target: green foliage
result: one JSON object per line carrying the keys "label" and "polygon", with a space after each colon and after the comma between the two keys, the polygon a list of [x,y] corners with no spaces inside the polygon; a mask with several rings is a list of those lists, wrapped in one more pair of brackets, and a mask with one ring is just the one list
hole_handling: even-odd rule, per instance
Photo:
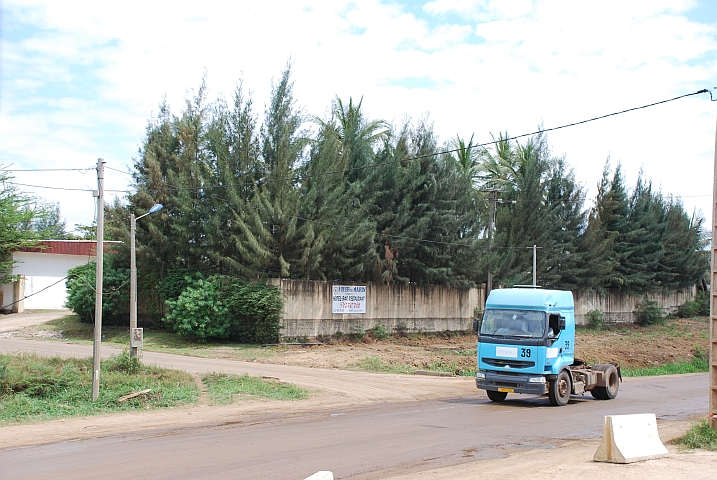
{"label": "green foliage", "polygon": [[283,305],[278,288],[255,282],[250,282],[226,276],[215,275],[206,279],[185,277],[188,285],[176,300],[166,300],[168,312],[165,318],[165,324],[172,330],[179,334],[204,341],[214,339],[231,339],[248,343],[277,343],[280,335],[280,323]]}
{"label": "green foliage", "polygon": [[213,373],[201,377],[207,387],[212,404],[224,405],[232,403],[237,397],[246,396],[272,399],[277,400],[301,400],[308,397],[308,391],[287,383],[261,379],[257,377],[252,377],[246,374],[241,376]]}
{"label": "green foliage", "polygon": [[[155,203],[163,203],[164,209],[138,223],[137,240],[140,269],[151,273],[159,282],[158,296],[174,301],[185,288],[183,272],[262,278],[285,278],[466,287],[483,283],[490,269],[496,286],[530,282],[532,275],[531,245],[539,246],[537,280],[545,287],[607,291],[614,288],[637,296],[659,290],[688,287],[700,281],[708,265],[703,217],[686,215],[681,202],[662,196],[641,173],[632,189],[625,184],[619,164],[613,172],[606,161],[593,209],[585,209],[584,192],[565,158],[553,155],[544,132],[520,143],[500,133],[496,145],[488,150],[460,137],[441,143],[428,117],[395,125],[367,116],[361,101],[334,99],[326,119],[305,116],[294,95],[290,64],[275,81],[261,117],[254,112],[253,101],[240,84],[231,98],[208,101],[205,80],[175,115],[166,103],[160,104],[158,117],[150,120],[133,172],[138,191],[129,197],[129,205],[108,206],[112,235],[128,244],[128,212],[145,212]],[[162,302],[142,297],[155,295],[154,290],[142,289],[139,302],[155,315],[162,315]],[[488,238],[489,204],[485,188],[498,189],[492,238]],[[315,129],[307,130],[308,121],[313,120]]]}
{"label": "green foliage", "polygon": [[[126,322],[129,309],[129,269],[115,266],[117,258],[111,255],[105,255],[103,269],[103,288],[102,307],[103,323],[112,324],[119,324]],[[96,296],[95,291],[96,265],[93,261],[73,268],[68,271],[66,283],[68,294],[66,306],[76,313],[81,321],[87,323],[94,323]]]}
{"label": "green foliage", "polygon": [[600,329],[604,326],[603,317],[603,313],[599,310],[589,310],[586,314],[588,321],[589,327],[595,329]]}
{"label": "green foliage", "polygon": [[415,371],[416,368],[408,365],[387,363],[377,356],[370,356],[362,359],[350,366],[358,370],[380,373],[411,374]]}
{"label": "green foliage", "polygon": [[119,372],[131,375],[135,375],[141,371],[141,363],[138,357],[132,357],[129,351],[125,349],[122,353],[112,357],[104,362],[104,368],[110,372]]}
{"label": "green foliage", "polygon": [[357,342],[362,341],[363,339],[366,335],[366,331],[359,325],[355,325],[351,327],[351,332],[348,336],[352,341]]}
{"label": "green foliage", "polygon": [[224,279],[223,296],[233,319],[232,336],[235,340],[250,343],[277,343],[279,339],[281,326],[280,322],[283,311],[283,304],[279,289],[259,282],[249,282],[237,279]]}
{"label": "green foliage", "polygon": [[661,306],[655,301],[649,300],[646,296],[636,305],[636,309],[633,313],[635,314],[638,324],[645,326],[652,325],[662,325],[665,321],[665,314]]}
{"label": "green foliage", "polygon": [[[92,359],[62,359],[58,357],[47,358],[29,354],[18,355],[0,355],[0,426],[10,423],[99,414],[134,410],[178,406],[197,401],[199,390],[190,374],[152,366],[138,365],[129,365],[126,358],[110,358],[101,362],[100,395],[97,401],[91,401]],[[118,404],[117,399],[129,393],[148,388],[153,390],[148,394]]]}
{"label": "green foliage", "polygon": [[683,436],[677,439],[676,438],[676,443],[687,449],[703,449],[717,451],[717,429],[712,428],[707,420],[702,420],[692,426],[688,432]]}
{"label": "green foliage", "polygon": [[192,337],[204,341],[211,339],[226,339],[231,335],[232,327],[232,322],[229,314],[229,310],[221,298],[217,282],[211,278],[207,280],[201,279],[195,281],[182,292],[176,300],[166,300],[168,311],[165,318],[165,323],[174,331],[180,335]]}
{"label": "green foliage", "polygon": [[377,324],[373,328],[371,331],[371,337],[380,340],[385,340],[389,338],[390,334],[389,330],[382,320],[378,320]]}
{"label": "green foliage", "polygon": [[690,318],[700,316],[709,316],[709,292],[703,291],[699,291],[693,301],[688,301],[678,307],[677,314],[678,318]]}
{"label": "green foliage", "polygon": [[12,281],[12,270],[14,263],[12,253],[19,248],[33,246],[37,237],[36,232],[27,227],[40,216],[35,204],[31,198],[23,194],[11,183],[12,177],[5,171],[5,167],[0,164],[0,285]]}

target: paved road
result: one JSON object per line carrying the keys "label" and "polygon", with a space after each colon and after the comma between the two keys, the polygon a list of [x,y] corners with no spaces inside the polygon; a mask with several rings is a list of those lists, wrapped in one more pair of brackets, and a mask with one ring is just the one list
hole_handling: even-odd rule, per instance
{"label": "paved road", "polygon": [[[335,403],[328,409],[306,413],[287,412],[257,415],[239,423],[229,422],[190,427],[162,428],[92,439],[21,448],[0,449],[0,479],[33,478],[192,478],[301,479],[319,470],[332,470],[337,478],[385,478],[393,475],[491,458],[526,449],[556,449],[564,440],[600,437],[604,414],[655,413],[662,422],[689,418],[707,411],[708,376],[699,375],[629,379],[623,384],[618,398],[612,401],[597,401],[588,396],[574,397],[566,408],[549,407],[546,399],[518,396],[502,404],[492,404],[474,390],[465,391],[465,381],[458,384],[463,394],[450,399],[404,402],[341,409]],[[283,378],[294,377],[304,384],[323,383],[329,388],[351,392],[350,384],[372,383],[369,393],[391,397],[391,393],[383,392],[393,379],[386,376],[348,372],[252,364],[160,355],[156,361],[172,366],[188,363],[194,370],[221,364],[223,369],[246,368],[275,372]],[[52,342],[29,342],[24,346],[40,349],[48,343],[68,353],[77,346]],[[403,377],[405,384],[396,391],[420,391],[421,378]],[[0,351],[17,349],[16,340],[0,339]],[[366,392],[357,386],[355,392]]]}

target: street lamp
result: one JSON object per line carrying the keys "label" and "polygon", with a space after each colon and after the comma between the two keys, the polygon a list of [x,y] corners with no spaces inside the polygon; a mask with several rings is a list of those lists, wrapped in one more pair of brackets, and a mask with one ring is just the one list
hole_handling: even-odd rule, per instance
{"label": "street lamp", "polygon": [[130,356],[137,359],[138,353],[138,348],[137,344],[134,340],[134,336],[137,329],[137,280],[136,257],[135,239],[136,231],[136,221],[163,208],[162,204],[154,204],[148,212],[136,218],[133,212],[130,217],[131,222],[130,235],[131,252],[130,291]]}

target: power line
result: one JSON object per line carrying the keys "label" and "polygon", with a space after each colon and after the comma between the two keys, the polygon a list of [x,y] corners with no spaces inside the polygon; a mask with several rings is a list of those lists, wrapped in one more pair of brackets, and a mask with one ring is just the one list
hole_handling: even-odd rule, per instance
{"label": "power line", "polygon": [[56,171],[75,171],[86,172],[94,169],[96,167],[90,167],[88,168],[64,169],[6,169],[0,168],[3,172],[35,172]]}
{"label": "power line", "polygon": [[43,186],[26,184],[13,182],[6,182],[14,185],[28,187],[37,188],[41,188],[57,190],[74,191],[78,191],[91,192],[94,190],[90,189],[81,189],[73,188],[59,187]]}
{"label": "power line", "polygon": [[199,188],[183,187],[165,184],[175,190],[196,191],[218,188],[258,186],[264,184],[289,181],[306,180],[316,177],[350,172],[374,168],[400,163],[435,157],[457,152],[476,147],[483,147],[509,141],[575,126],[622,114],[663,104],[703,93],[711,93],[708,89],[703,89],[695,92],[656,102],[615,112],[600,116],[551,128],[542,128],[536,131],[476,144],[470,144],[466,147],[444,150],[422,155],[416,155],[410,158],[344,169],[303,175],[273,179],[257,180],[253,182],[235,183],[229,183],[222,185],[204,185]]}
{"label": "power line", "polygon": [[110,167],[105,167],[106,169],[115,171],[116,172],[125,174],[130,176],[134,175],[132,173],[117,169]]}
{"label": "power line", "polygon": [[[623,110],[600,116],[556,127],[541,129],[537,131],[477,144],[470,144],[466,147],[452,149],[421,155],[416,155],[410,158],[379,163],[364,166],[311,174],[274,179],[268,179],[234,184],[230,183],[222,185],[204,185],[198,188],[176,186],[165,183],[167,187],[177,191],[199,191],[217,188],[240,187],[258,186],[264,184],[289,181],[306,180],[311,178],[381,167],[399,163],[408,162],[449,154],[476,147],[483,147],[535,135],[579,125],[614,116],[671,102],[680,99],[704,93],[709,93],[712,100],[712,94],[707,88],[695,92],[678,96],[673,98]],[[89,167],[81,169],[27,169],[3,170],[8,172],[21,171],[89,171],[96,167]],[[11,182],[16,185],[37,188],[72,191],[94,191],[90,189],[79,189],[22,184]],[[131,190],[104,190],[107,192],[132,194]],[[132,173],[109,167],[105,168],[121,173],[132,176]]]}

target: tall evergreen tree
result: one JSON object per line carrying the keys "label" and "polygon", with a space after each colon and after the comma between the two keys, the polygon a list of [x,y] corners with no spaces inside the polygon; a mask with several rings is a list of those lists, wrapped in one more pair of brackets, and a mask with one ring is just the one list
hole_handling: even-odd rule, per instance
{"label": "tall evergreen tree", "polygon": [[583,289],[594,289],[604,293],[609,287],[613,272],[619,261],[615,255],[614,248],[617,232],[609,230],[608,225],[612,219],[616,204],[610,192],[610,166],[608,158],[605,164],[602,177],[599,183],[595,203],[588,216],[587,227],[580,237],[579,250],[582,255],[580,266],[586,273],[579,285]]}
{"label": "tall evergreen tree", "polygon": [[300,200],[300,192],[296,173],[302,162],[305,148],[308,144],[308,138],[302,128],[304,121],[303,113],[296,108],[293,92],[293,84],[290,79],[291,69],[288,65],[278,83],[273,86],[272,96],[266,111],[260,135],[263,176],[261,185],[249,206],[258,209],[263,225],[254,224],[262,229],[256,238],[270,238],[267,248],[271,250],[272,254],[265,267],[269,275],[285,277],[290,276],[292,261],[299,261],[302,255],[297,225]]}

